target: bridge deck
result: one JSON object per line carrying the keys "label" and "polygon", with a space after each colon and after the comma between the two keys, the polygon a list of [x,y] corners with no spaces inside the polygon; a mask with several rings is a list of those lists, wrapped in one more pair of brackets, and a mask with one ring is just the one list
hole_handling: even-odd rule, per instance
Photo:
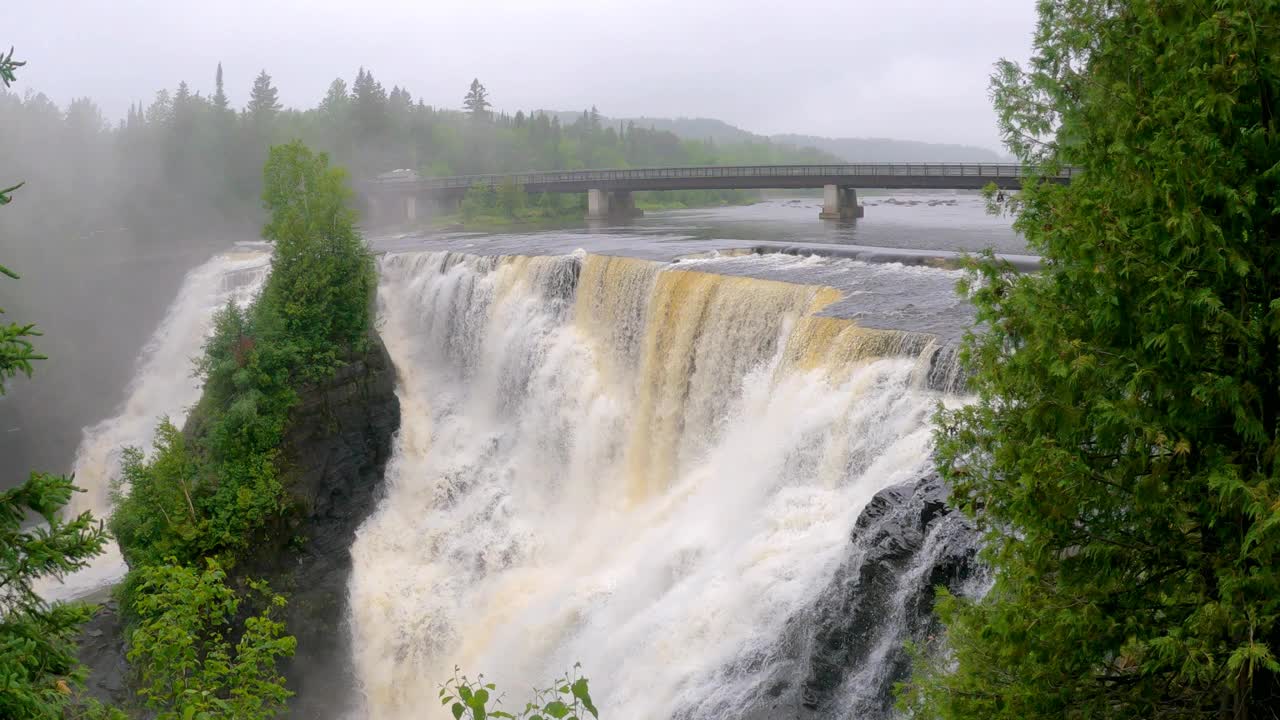
{"label": "bridge deck", "polygon": [[[836,165],[776,165],[683,167],[533,172],[425,178],[413,177],[381,179],[364,183],[366,191],[395,194],[454,194],[476,185],[497,185],[512,181],[530,192],[580,192],[592,189],[621,191],[703,189],[760,189],[815,188],[830,185],[858,188],[900,189],[905,188],[964,189],[982,188],[989,183],[1008,188],[1017,188],[1027,173],[1022,165],[1009,163],[856,163]],[[1066,168],[1047,177],[1052,181],[1067,182],[1081,172],[1078,168]]]}

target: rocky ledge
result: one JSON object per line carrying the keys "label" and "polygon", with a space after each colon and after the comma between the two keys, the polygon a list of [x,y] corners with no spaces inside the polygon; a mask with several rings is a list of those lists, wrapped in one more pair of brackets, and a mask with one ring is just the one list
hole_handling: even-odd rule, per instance
{"label": "rocky ledge", "polygon": [[848,554],[813,607],[793,619],[781,643],[772,652],[776,670],[753,703],[752,720],[839,718],[866,720],[893,717],[894,684],[909,677],[911,663],[905,647],[906,642],[926,643],[941,631],[932,611],[938,586],[963,595],[980,590],[982,580],[977,557],[981,536],[963,515],[948,506],[946,486],[935,473],[888,488],[875,495],[861,513],[852,532]]}

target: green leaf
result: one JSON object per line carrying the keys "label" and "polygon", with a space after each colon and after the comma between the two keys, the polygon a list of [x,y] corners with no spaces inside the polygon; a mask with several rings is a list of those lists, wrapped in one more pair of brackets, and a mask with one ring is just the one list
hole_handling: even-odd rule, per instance
{"label": "green leaf", "polygon": [[572,694],[592,716],[598,718],[598,713],[593,703],[589,693],[587,678],[579,678],[572,684]]}

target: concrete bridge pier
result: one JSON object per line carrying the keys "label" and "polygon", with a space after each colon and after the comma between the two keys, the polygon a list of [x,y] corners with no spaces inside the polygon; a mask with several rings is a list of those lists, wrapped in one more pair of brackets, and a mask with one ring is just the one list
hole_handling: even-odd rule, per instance
{"label": "concrete bridge pier", "polygon": [[365,219],[368,223],[376,225],[385,223],[383,203],[382,199],[375,195],[369,195],[366,199],[366,205],[365,209],[366,215]]}
{"label": "concrete bridge pier", "polygon": [[864,209],[857,201],[856,189],[830,184],[824,186],[824,203],[819,219],[850,220],[863,217]]}
{"label": "concrete bridge pier", "polygon": [[643,215],[643,211],[636,209],[633,196],[630,191],[609,191],[598,189],[588,189],[588,208],[587,219],[624,219]]}
{"label": "concrete bridge pier", "polygon": [[405,221],[412,222],[417,219],[417,198],[413,195],[407,195],[405,199]]}

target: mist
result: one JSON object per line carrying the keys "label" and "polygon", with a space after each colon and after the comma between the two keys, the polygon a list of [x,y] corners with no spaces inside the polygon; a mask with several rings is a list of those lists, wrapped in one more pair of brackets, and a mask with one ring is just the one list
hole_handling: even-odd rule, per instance
{"label": "mist", "polygon": [[659,0],[638,5],[617,0],[465,3],[382,0],[355,4],[335,1],[195,4],[140,0],[99,5],[51,0],[17,6],[7,13],[6,26],[44,78],[28,80],[62,104],[84,94],[97,98],[112,121],[124,116],[126,107],[182,80],[211,93],[212,67],[222,61],[233,106],[246,104],[253,79],[263,67],[278,80],[284,105],[305,108],[323,94],[330,81],[362,65],[376,69],[385,84],[407,87],[435,106],[457,106],[469,80],[478,75],[494,93],[499,110],[539,107],[572,110],[596,104],[609,116],[715,117],[760,134],[791,133],[839,137],[893,137],[999,148],[986,91],[986,78],[996,57],[1024,58],[1034,20],[1033,1],[999,0],[978,4],[920,0],[892,3],[826,0],[790,5],[754,0],[687,3]]}
{"label": "mist", "polygon": [[[38,323],[45,336],[39,345],[51,358],[38,364],[35,380],[18,379],[0,403],[0,452],[8,459],[3,484],[15,482],[31,468],[66,471],[82,427],[106,415],[120,401],[134,361],[186,271],[218,249],[257,236],[261,163],[270,144],[296,138],[327,152],[357,180],[400,167],[435,175],[594,167],[943,159],[992,161],[989,111],[961,133],[962,114],[900,143],[793,135],[772,139],[751,129],[801,132],[840,127],[886,130],[868,116],[892,117],[913,105],[886,96],[875,110],[851,106],[847,92],[824,92],[827,116],[846,119],[839,127],[785,119],[806,84],[824,76],[874,84],[869,72],[899,73],[908,51],[886,66],[785,72],[796,59],[778,52],[768,73],[743,46],[739,9],[667,16],[661,30],[689,42],[723,19],[720,53],[626,54],[568,72],[564,47],[587,34],[586,50],[611,33],[596,15],[582,15],[548,35],[513,33],[516,21],[555,26],[571,8],[550,3],[534,11],[512,7],[492,34],[511,61],[495,65],[485,52],[473,64],[487,92],[487,122],[478,123],[461,108],[470,75],[422,70],[421,61],[387,50],[404,46],[383,40],[391,25],[421,17],[423,10],[401,5],[363,13],[356,28],[348,28],[348,10],[325,4],[306,10],[319,35],[356,29],[340,58],[318,50],[311,39],[287,56],[279,47],[251,34],[231,36],[226,17],[195,14],[174,26],[169,5],[125,4],[105,18],[89,7],[70,12],[50,3],[18,8],[10,39],[26,62],[14,87],[0,95],[0,165],[5,178],[26,183],[0,217],[5,262],[24,277],[2,288],[8,316]],[[430,53],[443,53],[454,28],[475,33],[471,11],[460,6],[432,11],[435,39]],[[103,37],[88,28],[131,26],[134,42],[112,48],[117,63],[83,63]],[[675,87],[699,91],[693,95],[664,95],[644,86],[660,67],[681,68]],[[923,34],[915,6],[895,15],[872,9],[860,26],[906,22]],[[631,69],[615,87],[602,84],[601,70],[612,63]],[[651,25],[646,16],[625,22],[635,40]],[[987,147],[938,145],[920,141],[968,138]],[[787,45],[809,47],[812,29],[798,29]],[[743,82],[751,83],[752,112],[723,96],[749,96]],[[282,22],[275,8],[258,11],[258,24]],[[1024,24],[991,7],[987,19],[1004,24]],[[722,119],[684,117],[717,112],[748,125],[744,129]],[[916,78],[925,88],[939,81],[936,67]],[[73,45],[67,39],[77,26],[87,30]],[[870,51],[865,45],[847,45],[856,57]],[[389,67],[365,69],[364,60],[379,60]],[[517,62],[531,52],[545,63]],[[324,67],[336,75],[319,82]],[[253,75],[246,67],[271,66]],[[985,82],[980,72],[965,82]]]}

